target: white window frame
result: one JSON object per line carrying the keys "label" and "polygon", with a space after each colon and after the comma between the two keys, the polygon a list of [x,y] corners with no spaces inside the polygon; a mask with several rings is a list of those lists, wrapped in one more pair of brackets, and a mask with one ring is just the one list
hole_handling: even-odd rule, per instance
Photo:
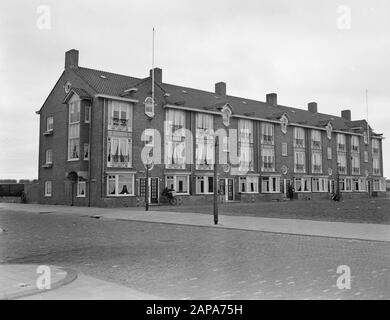
{"label": "white window frame", "polygon": [[325,193],[329,192],[329,179],[325,177],[313,177],[311,181],[312,182],[311,191],[314,193]]}
{"label": "white window frame", "polygon": [[[165,178],[165,186],[168,187],[168,180],[171,178],[173,181],[173,189],[174,189],[176,194],[179,195],[189,195],[189,187],[190,189],[189,180],[189,175],[186,175],[175,174],[171,175],[166,175]],[[182,178],[183,177],[186,179],[187,183],[187,191],[185,192],[179,192],[178,189],[178,178]]]}
{"label": "white window frame", "polygon": [[215,147],[214,138],[214,119],[213,115],[202,113],[196,113],[196,151],[195,149],[196,156],[196,170],[213,170]]}
{"label": "white window frame", "polygon": [[84,122],[89,124],[91,120],[91,107],[89,106],[85,106],[84,115]]}
{"label": "white window frame", "polygon": [[[337,154],[337,163],[339,164],[338,167],[339,174],[346,174],[347,172],[347,163],[346,154]],[[342,169],[344,170],[341,170]]]}
{"label": "white window frame", "polygon": [[254,142],[253,137],[254,133],[253,131],[254,127],[254,123],[252,120],[242,119],[238,119],[238,139],[239,171],[254,171]]}
{"label": "white window frame", "polygon": [[337,151],[342,152],[346,152],[346,136],[347,135],[338,133],[337,136]]}
{"label": "white window frame", "polygon": [[358,136],[356,136],[352,135],[351,138],[351,153],[359,153],[360,151],[360,140]]}
{"label": "white window frame", "polygon": [[[313,151],[312,154],[312,173],[322,173],[322,153],[319,151]],[[315,166],[319,166],[320,168],[317,170],[316,171]]]}
{"label": "white window frame", "polygon": [[45,155],[45,163],[48,164],[52,164],[53,162],[53,150],[51,149],[47,149]]}
{"label": "white window frame", "polygon": [[[262,122],[261,125],[262,134],[261,135],[261,144],[274,145],[274,124],[265,122]],[[264,138],[267,137],[266,139]]]}
{"label": "white window frame", "polygon": [[[304,193],[307,192],[311,192],[311,178],[309,177],[302,177],[298,178],[294,178],[294,186],[295,192],[300,192]],[[301,188],[303,186],[305,185],[309,188],[306,190],[299,190],[298,186],[297,188],[297,184],[298,180],[300,183]]]}
{"label": "white window frame", "polygon": [[[77,197],[80,198],[85,198],[86,196],[87,189],[86,186],[86,181],[82,181],[81,180],[77,181]],[[80,193],[81,189],[81,185],[85,186],[84,187],[84,194],[82,194]]]}
{"label": "white window frame", "polygon": [[53,116],[49,116],[46,120],[46,131],[48,132],[52,132],[54,129],[54,118]]}
{"label": "white window frame", "polygon": [[332,160],[332,147],[327,147],[327,158],[328,160]]}
{"label": "white window frame", "polygon": [[[294,127],[294,147],[297,148],[305,148],[305,129],[300,127]],[[302,143],[299,142],[303,141],[302,142]]]}
{"label": "white window frame", "polygon": [[164,151],[165,167],[168,169],[185,169],[186,165],[186,156],[187,152],[186,147],[186,115],[185,111],[172,109],[167,109],[165,113],[165,124]]}
{"label": "white window frame", "polygon": [[282,156],[288,156],[288,146],[287,142],[282,142],[281,146],[282,152]]}
{"label": "white window frame", "polygon": [[320,130],[316,130],[312,129],[311,132],[311,145],[312,149],[322,149],[321,132]]}
{"label": "white window frame", "polygon": [[364,153],[364,162],[367,163],[369,162],[369,154],[367,150],[365,150]]}
{"label": "white window frame", "polygon": [[[213,176],[199,176],[199,175],[195,177],[195,188],[196,194],[201,194],[199,195],[206,194],[213,194],[214,189],[210,191],[209,188],[209,181],[210,177],[213,181]],[[198,181],[203,181],[204,183],[204,192],[201,192],[200,189],[200,184],[198,188]],[[213,182],[213,188],[214,186],[214,181]]]}
{"label": "white window frame", "polygon": [[[120,167],[131,168],[132,166],[132,138],[130,137],[123,137],[112,135],[111,135],[107,137],[107,167],[115,168],[116,167]],[[121,145],[125,144],[125,157],[128,157],[128,161],[114,161],[113,157],[116,156],[115,153],[116,151],[114,150],[115,146],[114,142],[117,143],[118,149],[119,150]]]}
{"label": "white window frame", "polygon": [[[275,170],[275,152],[273,147],[265,146],[263,146],[261,150],[261,164],[262,168],[261,170],[265,172],[274,172]],[[266,162],[267,164],[271,163],[272,167],[270,168],[265,166]]]}
{"label": "white window frame", "polygon": [[[261,193],[265,194],[274,193],[280,193],[280,176],[262,176],[260,180],[261,182]],[[268,183],[269,189],[267,192],[265,185],[265,181],[268,180]]]}
{"label": "white window frame", "polygon": [[[115,100],[108,100],[108,129],[110,130],[123,131],[132,132],[133,112],[133,104],[127,102]],[[118,118],[114,117],[115,112],[118,112]],[[122,117],[122,113],[125,113],[125,118]]]}
{"label": "white window frame", "polygon": [[[253,194],[258,193],[258,184],[259,180],[258,176],[239,176],[239,191],[240,193],[249,194]],[[251,185],[252,183],[254,187],[254,191],[248,191],[251,190]],[[245,190],[242,190],[242,184],[246,185],[245,186]]]}
{"label": "white window frame", "polygon": [[[85,160],[89,160],[90,158],[90,147],[89,143],[84,143],[83,148],[83,159]],[[88,151],[88,155],[86,158],[86,151]]]}
{"label": "white window frame", "polygon": [[[359,175],[360,173],[360,155],[358,154],[352,154],[351,157],[351,165],[352,175]],[[359,170],[356,172],[353,170],[357,168]]]}
{"label": "white window frame", "polygon": [[45,181],[45,187],[44,194],[45,192],[45,197],[51,197],[52,195],[52,181]]}
{"label": "white window frame", "polygon": [[[69,102],[68,107],[69,107],[68,124],[68,161],[76,161],[80,159],[80,110],[81,102],[75,94]],[[73,153],[71,150],[73,143],[77,143],[77,157],[73,157]],[[72,114],[76,114],[76,119],[71,120]],[[75,136],[71,136],[71,132],[76,132]]]}
{"label": "white window frame", "polygon": [[[112,173],[108,172],[106,178],[107,182],[106,187],[106,193],[107,197],[127,197],[134,196],[135,194],[135,174],[133,173],[124,173],[126,172],[120,173]],[[132,192],[128,194],[122,194],[118,193],[119,189],[119,176],[123,176],[124,175],[131,176],[132,180]],[[109,191],[109,185],[111,180],[115,180],[115,194],[110,194]]]}
{"label": "white window frame", "polygon": [[[294,172],[299,173],[305,173],[306,171],[306,155],[305,151],[294,151]],[[297,165],[303,166],[303,169],[299,169],[298,170]],[[301,161],[302,160],[304,161]]]}

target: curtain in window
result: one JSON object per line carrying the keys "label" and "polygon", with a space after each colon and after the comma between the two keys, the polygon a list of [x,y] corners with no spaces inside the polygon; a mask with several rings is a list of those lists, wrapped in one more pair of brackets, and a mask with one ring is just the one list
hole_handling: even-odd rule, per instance
{"label": "curtain in window", "polygon": [[239,150],[239,154],[240,170],[253,170],[253,121],[249,120],[244,120],[240,119],[238,122],[238,134]]}
{"label": "curtain in window", "polygon": [[166,164],[168,167],[185,168],[185,112],[180,110],[169,109],[166,110],[165,139],[165,156]]}
{"label": "curtain in window", "polygon": [[197,146],[196,151],[196,160],[197,168],[207,169],[211,169],[211,166],[214,162],[214,147],[213,124],[213,117],[214,116],[202,113],[196,113],[196,142]]}

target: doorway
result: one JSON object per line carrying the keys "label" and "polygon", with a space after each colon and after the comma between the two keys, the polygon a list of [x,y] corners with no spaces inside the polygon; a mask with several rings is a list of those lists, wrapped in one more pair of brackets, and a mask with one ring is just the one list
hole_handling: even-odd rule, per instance
{"label": "doorway", "polygon": [[234,201],[234,179],[232,178],[227,178],[226,181],[227,189],[226,196],[226,200],[229,201]]}

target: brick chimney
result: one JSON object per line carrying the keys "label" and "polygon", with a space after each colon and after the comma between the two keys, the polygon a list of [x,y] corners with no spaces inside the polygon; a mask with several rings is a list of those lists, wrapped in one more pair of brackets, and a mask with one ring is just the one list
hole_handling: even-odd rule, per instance
{"label": "brick chimney", "polygon": [[349,110],[342,110],[341,113],[341,117],[349,121],[351,121],[351,110],[347,109]]}
{"label": "brick chimney", "polygon": [[215,83],[215,94],[219,96],[226,96],[226,83],[224,82],[217,82],[219,83]]}
{"label": "brick chimney", "polygon": [[79,51],[75,49],[71,49],[65,53],[65,69],[76,68],[78,67],[79,57]]}
{"label": "brick chimney", "polygon": [[318,106],[316,102],[312,102],[308,103],[308,111],[313,113],[317,113],[318,111]]}
{"label": "brick chimney", "polygon": [[[154,67],[154,78],[155,82],[162,83],[162,69],[157,67],[155,69]],[[150,77],[152,77],[152,71],[153,69],[150,69]]]}
{"label": "brick chimney", "polygon": [[266,103],[276,107],[277,105],[277,94],[275,93],[270,93],[266,95]]}

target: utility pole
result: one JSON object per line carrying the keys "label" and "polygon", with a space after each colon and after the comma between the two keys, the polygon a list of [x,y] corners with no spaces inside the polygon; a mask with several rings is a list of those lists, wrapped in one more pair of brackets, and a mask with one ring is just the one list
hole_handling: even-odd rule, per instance
{"label": "utility pole", "polygon": [[214,158],[214,180],[213,187],[214,195],[213,200],[214,204],[213,208],[214,220],[214,224],[217,225],[218,223],[218,184],[217,180],[218,176],[217,170],[218,154],[218,147],[219,143],[218,140],[218,136],[215,135],[215,139]]}

